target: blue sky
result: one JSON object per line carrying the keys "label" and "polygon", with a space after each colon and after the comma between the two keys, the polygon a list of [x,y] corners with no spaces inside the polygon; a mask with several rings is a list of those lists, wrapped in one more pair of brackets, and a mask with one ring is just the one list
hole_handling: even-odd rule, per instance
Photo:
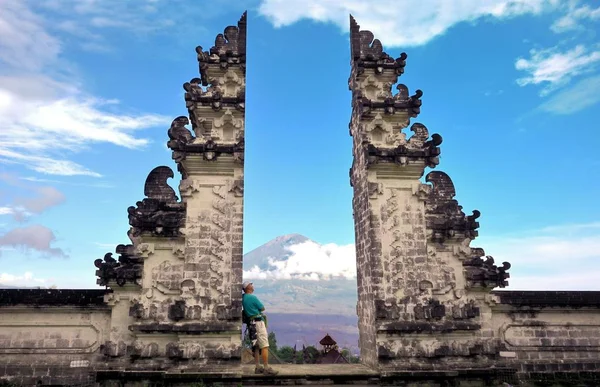
{"label": "blue sky", "polygon": [[595,203],[600,187],[597,177],[600,160],[597,150],[600,91],[599,9],[597,2],[542,0],[419,0],[397,7],[394,0],[367,1],[341,0],[170,1],[162,0],[2,0],[0,8],[0,284],[91,288],[95,284],[93,261],[127,240],[127,208],[143,198],[143,185],[148,172],[160,164],[175,167],[165,143],[171,119],[186,114],[182,84],[198,75],[195,46],[212,47],[214,37],[248,10],[248,41],[244,248],[246,252],[281,234],[298,233],[344,252],[345,262],[352,267],[354,236],[348,170],[351,164],[351,138],[347,132],[350,117],[348,13],[352,13],[363,29],[372,29],[390,55],[409,54],[402,83],[425,92],[419,121],[444,138],[440,165],[435,169],[447,172],[456,184],[457,198],[467,213],[480,209],[480,237],[471,245],[484,247],[489,255],[512,262],[512,284],[518,288],[595,289],[600,272],[600,207]]}

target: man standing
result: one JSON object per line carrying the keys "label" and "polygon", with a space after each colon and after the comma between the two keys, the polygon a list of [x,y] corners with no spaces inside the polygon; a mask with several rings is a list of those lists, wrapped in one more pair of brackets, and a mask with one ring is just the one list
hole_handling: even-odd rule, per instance
{"label": "man standing", "polygon": [[[257,297],[253,294],[254,290],[253,283],[249,282],[244,282],[242,285],[244,293],[242,297],[242,306],[248,320],[252,327],[248,326],[251,332],[253,327],[256,331],[256,340],[252,340],[256,367],[255,369],[255,373],[263,373],[267,375],[276,375],[277,371],[268,366],[269,347],[268,340],[268,336],[265,319],[266,317],[262,313],[265,309],[263,305]],[[259,351],[262,357],[264,368],[259,365]],[[257,346],[260,351],[254,350]]]}

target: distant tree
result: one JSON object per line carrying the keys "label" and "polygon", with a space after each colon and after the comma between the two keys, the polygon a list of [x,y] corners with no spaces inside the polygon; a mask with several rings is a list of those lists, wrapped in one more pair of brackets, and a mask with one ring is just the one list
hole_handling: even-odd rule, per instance
{"label": "distant tree", "polygon": [[313,346],[307,346],[305,350],[307,353],[307,359],[306,363],[310,364],[314,364],[319,360],[320,356],[320,351],[316,348]]}
{"label": "distant tree", "polygon": [[303,364],[303,353],[301,349],[297,349],[295,359],[295,364]]}
{"label": "distant tree", "polygon": [[343,350],[342,348],[341,354],[347,359],[349,363],[359,363],[360,361],[359,357],[352,355],[349,349],[345,348]]}
{"label": "distant tree", "polygon": [[292,347],[288,346],[282,346],[277,352],[279,357],[283,362],[288,363],[293,363],[294,361],[294,350]]}
{"label": "distant tree", "polygon": [[276,335],[274,331],[273,331],[268,334],[268,340],[269,346],[274,353],[278,354],[278,350],[277,343]]}

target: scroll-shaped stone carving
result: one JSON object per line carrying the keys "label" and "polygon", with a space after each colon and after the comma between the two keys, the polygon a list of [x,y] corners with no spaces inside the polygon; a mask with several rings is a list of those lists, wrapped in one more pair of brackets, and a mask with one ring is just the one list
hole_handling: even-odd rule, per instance
{"label": "scroll-shaped stone carving", "polygon": [[387,148],[379,147],[375,144],[369,143],[367,145],[368,164],[374,164],[380,162],[392,162],[405,165],[411,161],[424,160],[427,166],[434,168],[439,162],[439,155],[441,151],[439,147],[442,141],[441,135],[433,134],[430,140],[424,141],[423,136],[429,133],[423,124],[414,124],[411,128],[415,134],[406,142],[394,148]]}
{"label": "scroll-shaped stone carving", "polygon": [[484,261],[480,256],[476,256],[463,262],[463,265],[465,269],[465,275],[467,282],[467,287],[472,288],[478,288],[492,289],[496,287],[504,288],[509,285],[507,279],[511,276],[507,272],[511,266],[509,262],[503,262],[501,267],[496,266],[494,260],[491,256],[486,256]]}
{"label": "scroll-shaped stone carving", "polygon": [[463,213],[462,208],[454,198],[456,193],[453,182],[446,173],[439,171],[432,171],[426,177],[426,181],[432,183],[433,186],[429,196],[426,200],[426,216],[427,228],[432,230],[432,241],[441,243],[450,238],[463,238],[474,239],[478,234],[476,230],[480,225],[476,220],[480,215],[478,210],[473,211],[473,215],[467,216]]}
{"label": "scroll-shaped stone carving", "polygon": [[237,26],[230,26],[226,27],[223,34],[218,34],[215,40],[215,45],[208,51],[203,51],[202,45],[196,48],[202,82],[205,87],[209,82],[206,70],[210,64],[218,64],[224,69],[228,68],[230,64],[240,64],[244,67],[246,60],[246,34],[247,14],[245,11],[238,22]]}
{"label": "scroll-shaped stone carving", "polygon": [[167,180],[174,177],[173,171],[168,166],[159,166],[150,172],[145,183],[144,194],[150,199],[155,199],[164,202],[174,202],[178,199],[174,190],[174,189],[167,184]]}
{"label": "scroll-shaped stone carving", "polygon": [[137,202],[135,207],[132,206],[128,208],[129,222],[132,227],[131,233],[134,237],[145,232],[160,236],[176,236],[180,235],[180,228],[184,227],[185,217],[185,204],[177,202],[177,197],[174,190],[167,183],[167,179],[174,176],[173,171],[168,167],[163,166],[156,168],[150,172],[146,181],[144,192],[147,197],[141,201]]}
{"label": "scroll-shaped stone carving", "polygon": [[191,143],[194,139],[194,137],[189,130],[185,126],[189,124],[189,119],[184,116],[180,116],[174,119],[168,131],[168,136],[170,140],[167,142],[167,146],[171,149],[175,151],[184,149],[185,145]]}
{"label": "scroll-shaped stone carving", "polygon": [[406,53],[402,53],[399,58],[393,59],[388,54],[383,51],[383,47],[380,41],[376,39],[371,31],[361,31],[359,26],[353,16],[350,14],[350,31],[352,60],[359,62],[358,71],[360,73],[366,68],[374,68],[376,72],[382,72],[384,68],[391,68],[395,69],[396,74],[403,74],[407,56]]}
{"label": "scroll-shaped stone carving", "polygon": [[97,268],[96,272],[97,280],[97,284],[101,286],[108,286],[109,282],[114,281],[120,286],[124,286],[127,282],[136,283],[141,280],[143,268],[143,264],[142,259],[134,254],[133,250],[133,245],[125,245],[121,244],[116,247],[116,253],[120,255],[118,261],[113,258],[111,253],[105,254],[104,259],[96,259],[94,264]]}

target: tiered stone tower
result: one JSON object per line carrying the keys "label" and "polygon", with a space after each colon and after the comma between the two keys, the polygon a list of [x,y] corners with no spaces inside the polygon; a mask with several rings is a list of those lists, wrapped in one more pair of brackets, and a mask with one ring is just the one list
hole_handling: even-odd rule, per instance
{"label": "tiered stone tower", "polygon": [[353,202],[358,278],[358,306],[361,358],[364,363],[382,371],[382,376],[408,370],[444,370],[485,368],[492,364],[499,351],[491,324],[491,311],[487,302],[491,288],[507,285],[509,263],[498,268],[490,256],[483,260],[483,249],[469,247],[470,243],[477,235],[479,211],[467,217],[455,199],[455,191],[449,176],[442,172],[430,172],[425,180],[433,185],[420,183],[426,167],[433,168],[438,166],[442,137],[434,133],[431,138],[425,125],[414,123],[410,128],[412,135],[408,136],[404,130],[420,111],[422,92],[418,89],[412,97],[404,84],[396,85],[397,92],[393,95],[392,88],[404,71],[407,55],[403,53],[396,60],[384,52],[381,42],[368,31],[362,31],[351,15],[351,73],[349,81],[353,109],[350,125],[354,159],[349,178],[354,190]]}
{"label": "tiered stone tower", "polygon": [[[186,105],[190,115],[176,118],[168,131],[168,144],[182,177],[180,185],[181,202],[166,181],[175,176],[169,167],[163,166],[155,168],[147,178],[144,191],[146,198],[128,209],[131,228],[128,234],[133,244],[117,246],[118,262],[109,254],[95,262],[100,285],[105,285],[113,290],[105,298],[112,307],[110,340],[101,348],[106,367],[127,372],[136,369],[163,371],[195,371],[223,375],[239,372],[241,364],[241,310],[245,93],[246,35],[246,16],[245,12],[237,26],[230,26],[216,37],[215,45],[208,51],[197,47],[200,75],[184,85]],[[191,131],[185,127],[191,122]]]}

